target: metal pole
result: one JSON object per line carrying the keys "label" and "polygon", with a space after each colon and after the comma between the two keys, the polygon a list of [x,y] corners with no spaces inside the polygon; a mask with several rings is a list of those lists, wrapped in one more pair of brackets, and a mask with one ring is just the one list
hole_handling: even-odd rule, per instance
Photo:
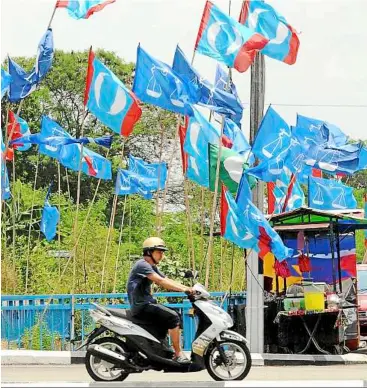
{"label": "metal pole", "polygon": [[342,293],[342,282],[341,269],[341,265],[340,246],[340,237],[339,230],[337,227],[336,232],[336,244],[338,263],[338,272],[339,288],[339,292]]}
{"label": "metal pole", "polygon": [[330,225],[330,241],[332,265],[332,271],[333,285],[333,289],[335,293],[336,291],[336,277],[335,262],[335,258],[334,235],[333,227],[334,227],[333,222],[331,222]]}
{"label": "metal pole", "polygon": [[[263,353],[264,349],[264,306],[263,283],[263,275],[259,275],[258,257],[257,253],[252,250],[247,259],[247,291],[246,314],[246,323],[247,329],[246,334],[250,342],[250,351],[253,353]],[[263,114],[264,109],[265,87],[265,63],[263,55],[258,53],[251,68],[251,87],[250,110],[250,144],[252,145],[256,136]],[[253,190],[253,202],[263,213],[264,207],[264,186],[263,182],[259,182]]]}

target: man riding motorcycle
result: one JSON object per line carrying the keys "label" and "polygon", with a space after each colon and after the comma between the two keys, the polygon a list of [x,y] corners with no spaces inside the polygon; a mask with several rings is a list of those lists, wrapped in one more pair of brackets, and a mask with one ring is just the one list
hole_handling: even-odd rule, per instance
{"label": "man riding motorcycle", "polygon": [[154,283],[170,291],[174,291],[192,293],[192,288],[186,286],[168,278],[156,267],[164,257],[164,252],[168,250],[163,240],[157,237],[150,237],[143,242],[143,258],[137,261],[130,271],[127,286],[127,290],[132,316],[135,318],[154,322],[157,327],[168,329],[175,355],[175,361],[182,363],[186,363],[190,362],[185,356],[181,349],[180,338],[180,319],[177,312],[165,306],[160,304],[152,297],[151,284]]}

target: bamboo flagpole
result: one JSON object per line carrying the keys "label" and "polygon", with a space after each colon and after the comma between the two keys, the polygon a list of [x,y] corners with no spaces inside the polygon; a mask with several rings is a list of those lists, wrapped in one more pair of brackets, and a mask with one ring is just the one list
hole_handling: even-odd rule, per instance
{"label": "bamboo flagpole", "polygon": [[[164,188],[162,202],[158,224],[158,228],[159,232],[161,230],[162,218],[164,211],[164,210],[166,199],[168,188],[168,183],[170,179],[171,175],[172,165],[173,159],[176,153],[176,148],[178,141],[180,125],[180,120],[178,116],[177,125],[177,131],[176,129],[175,137],[173,143],[173,147],[171,155],[169,161],[168,166],[168,170],[166,183]],[[158,181],[159,183],[159,179],[158,177]]]}
{"label": "bamboo flagpole", "polygon": [[[60,219],[58,223],[58,246],[59,252],[61,249],[61,205],[61,172],[60,163],[58,160],[57,164],[58,170],[58,194],[59,198],[58,205],[58,209],[60,217]],[[59,277],[61,274],[61,260],[59,260]]]}
{"label": "bamboo flagpole", "polygon": [[118,270],[119,258],[121,245],[122,239],[122,235],[124,222],[126,205],[127,201],[127,195],[125,195],[123,208],[123,212],[121,220],[120,231],[119,235],[118,248],[115,264],[114,279],[113,293],[116,293],[117,276]]}
{"label": "bamboo flagpole", "polygon": [[[159,120],[160,130],[161,128],[160,135],[160,141],[159,158],[158,177],[158,182],[160,182],[161,170],[162,157],[163,153],[164,132],[164,127],[162,124],[161,120]],[[159,210],[159,205],[160,189],[158,184],[158,188],[156,194],[156,231],[158,238],[161,234],[161,226],[160,218],[161,216]]]}
{"label": "bamboo flagpole", "polygon": [[[103,261],[101,278],[100,293],[104,292],[103,291],[104,280],[105,274],[106,264],[109,247],[110,239],[112,233],[114,222],[116,211],[118,200],[118,196],[115,192],[113,199],[113,202],[111,212],[109,227],[107,235],[105,248]],[[126,138],[123,139],[121,154],[121,161],[120,163],[122,164],[124,156],[124,152],[126,140]]]}
{"label": "bamboo flagpole", "polygon": [[38,175],[40,156],[39,152],[38,151],[37,158],[35,176],[33,188],[32,198],[31,209],[30,219],[28,231],[27,253],[26,262],[26,275],[25,288],[25,292],[26,294],[28,290],[29,270],[29,266],[30,246],[30,242],[32,225],[33,217],[33,213],[35,201],[36,189]]}
{"label": "bamboo flagpole", "polygon": [[219,141],[218,155],[216,169],[215,187],[214,192],[212,207],[210,225],[207,259],[206,268],[205,283],[205,287],[208,288],[209,282],[210,266],[212,258],[213,243],[214,231],[214,225],[217,206],[218,189],[219,181],[220,163],[223,145],[222,144],[223,135],[224,127],[224,117],[222,121],[220,136]]}
{"label": "bamboo flagpole", "polygon": [[100,293],[102,293],[103,292],[104,280],[106,269],[106,264],[109,247],[110,239],[113,228],[116,211],[117,206],[118,198],[117,194],[114,194],[112,208],[110,219],[109,227],[107,235],[105,248],[103,260],[102,271],[101,278]]}

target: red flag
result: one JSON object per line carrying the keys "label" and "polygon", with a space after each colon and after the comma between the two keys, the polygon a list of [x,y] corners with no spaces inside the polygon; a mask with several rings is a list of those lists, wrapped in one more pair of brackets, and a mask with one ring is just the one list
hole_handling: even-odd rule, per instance
{"label": "red flag", "polygon": [[275,203],[276,201],[274,193],[275,183],[273,182],[268,182],[267,185],[268,204],[268,214],[273,214],[275,210]]}
{"label": "red flag", "polygon": [[311,270],[311,265],[309,257],[303,254],[303,253],[301,254],[300,254],[298,258],[298,262],[299,268],[301,272],[310,272]]}
{"label": "red flag", "polygon": [[271,249],[270,244],[272,240],[271,239],[267,233],[264,227],[260,226],[259,227],[259,232],[260,232],[258,245],[259,249],[259,257],[262,259],[264,259],[265,255],[270,252],[271,252]]}
{"label": "red flag", "polygon": [[225,195],[226,191],[227,193],[227,188],[222,184],[221,196],[220,211],[220,222],[221,236],[224,236],[226,228],[226,222],[229,208],[228,205]]}
{"label": "red flag", "polygon": [[184,145],[187,130],[188,122],[188,118],[186,115],[185,120],[185,124],[179,126],[179,131],[180,145],[182,162],[183,174],[185,175],[187,170],[188,164],[188,156],[183,147]]}
{"label": "red flag", "polygon": [[288,264],[285,260],[281,262],[280,263],[277,259],[274,264],[275,274],[283,279],[289,277],[291,276],[290,268],[289,270]]}

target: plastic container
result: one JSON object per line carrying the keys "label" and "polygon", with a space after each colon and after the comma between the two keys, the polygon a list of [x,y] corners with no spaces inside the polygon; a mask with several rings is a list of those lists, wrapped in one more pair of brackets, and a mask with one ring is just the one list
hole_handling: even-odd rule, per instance
{"label": "plastic container", "polygon": [[302,298],[298,297],[288,297],[284,299],[284,307],[285,311],[290,311],[305,310],[305,300],[302,296]]}
{"label": "plastic container", "polygon": [[324,310],[325,306],[325,295],[324,297],[326,287],[326,283],[304,283],[304,287],[305,309],[308,310],[319,311]]}

